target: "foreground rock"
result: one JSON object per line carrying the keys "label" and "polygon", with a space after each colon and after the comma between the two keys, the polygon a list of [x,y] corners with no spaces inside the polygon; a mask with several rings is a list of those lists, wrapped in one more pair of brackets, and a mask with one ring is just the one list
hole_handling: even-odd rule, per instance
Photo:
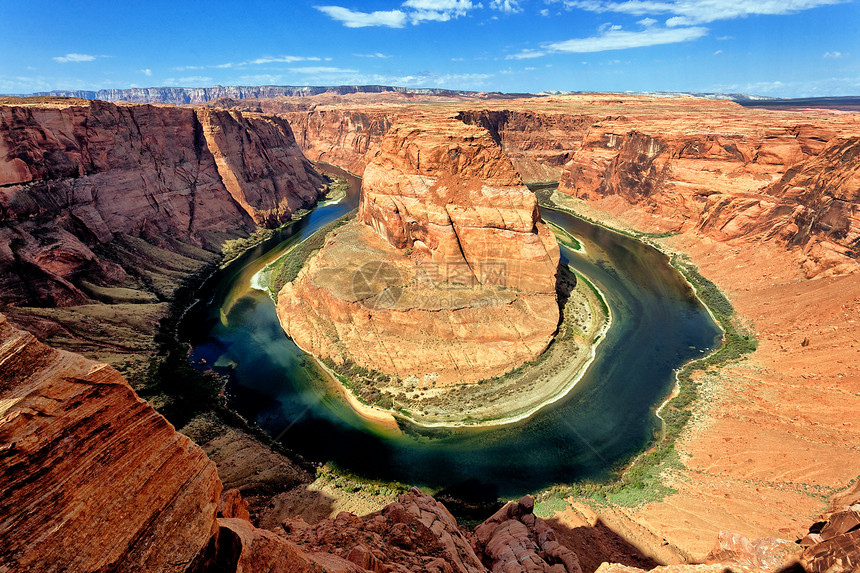
{"label": "foreground rock", "polygon": [[583,573],[576,554],[568,548],[560,544],[553,529],[548,526],[545,521],[533,514],[534,502],[532,496],[525,496],[517,502],[510,502],[478,527],[475,531],[477,546],[483,553],[493,573]]}
{"label": "foreground rock", "polygon": [[482,573],[486,570],[471,546],[468,535],[459,528],[455,520],[442,504],[414,488],[411,492],[402,495],[399,502],[391,504],[380,513],[362,518],[343,511],[334,519],[324,521],[312,527],[299,518],[288,520],[283,524],[287,537],[296,543],[313,558],[325,565],[325,554],[334,555],[355,565],[358,571],[389,572],[407,572],[423,570],[435,572]]}
{"label": "foreground rock", "polygon": [[0,314],[0,444],[0,488],[4,493],[0,502],[0,530],[4,531],[0,557],[0,570],[29,571],[155,570],[180,571],[200,552],[216,529],[215,509],[222,488],[214,465],[189,439],[181,435],[134,392],[114,369],[76,355],[51,349],[35,340],[32,335],[13,329]]}
{"label": "foreground rock", "polygon": [[400,125],[389,131],[378,154],[365,170],[358,221],[332,233],[323,249],[278,296],[278,315],[285,330],[303,349],[341,365],[351,363],[426,386],[471,382],[495,376],[536,357],[547,347],[558,324],[559,314],[555,289],[559,252],[555,239],[540,219],[536,201],[485,130],[453,120],[438,120]]}

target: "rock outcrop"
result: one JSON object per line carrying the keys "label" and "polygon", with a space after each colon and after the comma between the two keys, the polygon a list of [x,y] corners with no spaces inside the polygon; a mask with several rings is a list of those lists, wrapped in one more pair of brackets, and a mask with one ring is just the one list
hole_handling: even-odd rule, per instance
{"label": "rock outcrop", "polygon": [[554,531],[545,521],[533,514],[534,502],[533,497],[526,495],[517,502],[510,502],[475,529],[476,547],[484,554],[486,563],[493,573],[583,573],[576,553],[559,543]]}
{"label": "rock outcrop", "polygon": [[449,119],[434,118],[423,123],[404,123],[392,128],[365,172],[358,221],[332,233],[323,249],[310,260],[295,280],[284,287],[278,297],[278,315],[285,330],[300,346],[315,355],[341,364],[352,363],[403,379],[409,378],[439,385],[476,381],[501,374],[539,355],[548,345],[558,323],[559,314],[554,285],[560,250],[552,234],[540,220],[536,202],[486,130]]}
{"label": "rock outcrop", "polygon": [[426,124],[402,124],[392,130],[383,142],[380,150],[365,170],[358,218],[371,227],[390,244],[399,249],[413,248],[435,264],[463,270],[467,281],[493,285],[493,274],[504,268],[503,286],[527,292],[554,293],[558,253],[556,241],[547,227],[541,222],[536,199],[525,187],[509,161],[484,129],[464,125],[456,122]]}
{"label": "rock outcrop", "polygon": [[[856,220],[858,159],[856,134],[857,122],[851,115],[824,115],[816,125],[787,114],[747,110],[728,102],[689,102],[691,116],[682,117],[677,102],[660,107],[653,102],[635,100],[621,104],[628,107],[631,115],[599,119],[590,127],[579,148],[564,168],[558,190],[583,200],[612,202],[614,197],[648,212],[667,230],[693,230],[721,241],[779,241],[785,248],[799,251],[809,277],[843,274],[856,265],[859,229]],[[697,119],[703,112],[714,119],[707,127]],[[649,106],[655,113],[651,117],[640,116]],[[623,208],[616,201],[611,209],[618,212]]]}
{"label": "rock outcrop", "polygon": [[[403,573],[422,570],[435,572],[482,573],[486,570],[472,548],[468,535],[460,529],[453,517],[441,503],[413,488],[411,492],[401,495],[399,501],[386,507],[382,512],[363,518],[344,512],[333,519],[325,520],[312,527],[299,518],[286,521],[283,525],[287,537],[298,545],[313,558],[327,554],[336,556],[364,570],[380,573],[394,572]],[[320,559],[322,565],[326,560]]]}
{"label": "rock outcrop", "polygon": [[146,402],[137,397],[118,372],[109,367],[41,344],[32,335],[15,329],[0,314],[0,490],[0,530],[4,531],[0,554],[0,571],[59,571],[134,570],[182,571],[208,543],[216,528],[215,517],[221,486],[214,464],[188,438],[180,434]]}
{"label": "rock outcrop", "polygon": [[[122,236],[142,237],[159,246],[176,240],[189,245],[184,254],[195,247],[217,251],[225,239],[243,236],[258,225],[273,226],[288,219],[293,210],[314,205],[325,182],[302,155],[285,120],[213,110],[112,104],[97,101],[6,99],[0,109],[0,304],[66,306],[90,301],[79,281],[115,286],[126,280],[122,256],[112,263],[98,249]],[[168,244],[167,249],[183,251],[177,244]]]}

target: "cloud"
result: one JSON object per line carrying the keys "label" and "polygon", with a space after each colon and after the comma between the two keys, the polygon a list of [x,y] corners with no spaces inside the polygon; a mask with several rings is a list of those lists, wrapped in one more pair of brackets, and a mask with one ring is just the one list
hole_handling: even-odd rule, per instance
{"label": "cloud", "polygon": [[616,26],[603,27],[601,35],[585,38],[580,38],[546,44],[542,46],[541,50],[525,50],[517,54],[509,55],[505,59],[525,59],[538,57],[552,53],[584,53],[635,48],[692,41],[705,36],[708,32],[707,28],[701,27],[677,28],[647,28],[641,31],[628,31],[620,29]]}
{"label": "cloud", "polygon": [[140,70],[140,73],[142,73],[146,76],[152,76],[152,70],[148,68]]}
{"label": "cloud", "polygon": [[316,9],[341,22],[345,27],[355,28],[375,26],[382,26],[396,28],[401,28],[405,26],[407,22],[407,17],[405,13],[399,10],[383,11],[377,11],[368,13],[356,11],[337,6],[315,6]]}
{"label": "cloud", "polygon": [[[475,4],[470,0],[405,0],[399,9],[387,11],[361,12],[338,6],[315,6],[316,9],[341,22],[344,26],[354,28],[376,26],[398,28],[402,28],[408,23],[415,25],[428,21],[444,22],[465,15],[470,11],[483,5],[479,3]],[[498,9],[503,10],[505,6],[516,9],[518,5],[518,0],[491,0],[493,4],[500,4]]]}
{"label": "cloud", "polygon": [[52,59],[57,62],[62,63],[67,63],[74,62],[72,63],[94,61],[98,56],[91,55],[85,54],[73,53],[69,53],[64,56],[53,57]]}
{"label": "cloud", "polygon": [[656,24],[658,20],[651,18],[645,18],[638,21],[637,20],[637,24],[639,24],[644,27],[650,27]]}
{"label": "cloud", "polygon": [[[293,63],[305,61],[323,61],[318,57],[308,57],[286,55],[282,56],[266,56],[241,62],[231,62],[215,65],[210,67],[225,69],[246,67],[250,65],[257,65],[275,63]],[[183,69],[200,69],[203,67],[189,66]]]}
{"label": "cloud", "polygon": [[509,14],[521,12],[523,10],[519,5],[519,0],[490,0],[490,8],[496,10]]}
{"label": "cloud", "polygon": [[715,56],[723,53],[723,50],[720,49],[720,50],[715,51],[713,55],[715,55]]}
{"label": "cloud", "polygon": [[612,12],[638,16],[647,15],[668,14],[672,15],[665,24],[670,27],[688,26],[755,15],[782,15],[795,13],[821,6],[841,3],[846,0],[758,0],[754,2],[747,0],[624,0],[620,1],[608,0],[563,0],[563,4],[567,9],[575,8],[598,13]]}
{"label": "cloud", "polygon": [[305,67],[299,67],[289,68],[289,71],[294,73],[311,74],[338,74],[357,73],[357,70],[334,67],[322,66],[307,66]]}
{"label": "cloud", "polygon": [[836,59],[841,58],[847,55],[842,53],[838,51],[835,51],[831,52],[827,52],[823,54],[823,58],[832,59]]}
{"label": "cloud", "polygon": [[392,57],[391,55],[387,55],[379,52],[374,52],[376,53],[372,53],[364,54],[355,53],[352,55],[356,57],[367,58],[371,58],[388,59]]}
{"label": "cloud", "polygon": [[542,16],[547,17],[549,16],[549,10],[547,9],[543,9],[539,12]]}

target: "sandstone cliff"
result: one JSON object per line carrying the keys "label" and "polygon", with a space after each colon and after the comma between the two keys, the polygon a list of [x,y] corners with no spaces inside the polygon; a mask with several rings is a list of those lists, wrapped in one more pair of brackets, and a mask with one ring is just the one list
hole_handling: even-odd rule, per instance
{"label": "sandstone cliff", "polygon": [[[586,200],[612,202],[613,197],[649,211],[666,229],[681,230],[694,229],[719,240],[778,241],[788,249],[796,249],[806,261],[805,266],[809,277],[844,272],[856,264],[857,210],[856,177],[858,166],[856,139],[857,119],[850,114],[823,113],[815,124],[805,117],[782,113],[746,110],[727,102],[708,103],[714,125],[706,125],[695,116],[684,117],[669,105],[651,117],[636,117],[649,107],[660,108],[652,102],[624,102],[632,115],[602,119],[591,126],[575,154],[564,168],[558,191]],[[620,212],[621,206],[615,203],[611,210]]]}
{"label": "sandstone cliff", "polygon": [[307,351],[340,364],[350,362],[403,379],[422,379],[424,384],[471,382],[497,375],[539,355],[546,348],[557,326],[559,314],[554,285],[560,252],[553,236],[540,220],[537,204],[486,130],[446,118],[425,119],[421,122],[402,123],[389,131],[365,172],[359,214],[360,221],[331,234],[326,244],[292,283],[286,285],[278,297],[278,315],[287,333]]}
{"label": "sandstone cliff", "polygon": [[507,109],[463,110],[458,115],[458,119],[466,123],[481,126],[487,129],[513,163],[519,175],[528,183],[553,182],[560,180],[564,166],[573,156],[588,129],[598,119],[591,113],[550,113],[528,109],[524,106],[518,109]]}
{"label": "sandstone cliff", "polygon": [[312,110],[283,113],[283,117],[288,120],[306,157],[316,161],[322,161],[334,164],[351,172],[361,175],[370,158],[378,149],[383,137],[400,114],[399,110],[377,109],[372,108],[349,110],[313,106]]}
{"label": "sandstone cliff", "polygon": [[70,353],[54,350],[36,341],[32,335],[12,328],[0,314],[0,467],[0,490],[0,530],[4,531],[0,555],[0,571],[47,571],[144,570],[181,571],[201,550],[215,531],[215,510],[221,487],[214,464],[189,439],[181,435],[134,392],[114,369]]}
{"label": "sandstone cliff", "polygon": [[157,246],[173,240],[215,251],[225,239],[245,234],[257,225],[274,225],[287,219],[296,208],[313,206],[324,182],[302,155],[285,120],[235,113],[139,105],[116,105],[95,101],[6,99],[0,111],[0,304],[35,304],[65,306],[89,301],[80,284],[81,279],[101,285],[119,286],[126,279],[122,256],[115,262],[106,261],[93,250],[122,236],[144,237]]}

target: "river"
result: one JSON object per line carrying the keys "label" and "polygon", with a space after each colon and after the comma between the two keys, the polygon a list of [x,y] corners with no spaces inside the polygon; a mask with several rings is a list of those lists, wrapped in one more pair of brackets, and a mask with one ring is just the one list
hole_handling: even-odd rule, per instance
{"label": "river", "polygon": [[558,483],[606,478],[652,441],[660,426],[654,410],[674,387],[674,369],[719,345],[721,332],[680,274],[671,267],[666,256],[648,245],[558,211],[543,210],[543,217],[566,229],[586,246],[584,255],[562,247],[562,259],[591,280],[605,294],[614,321],[584,377],[567,396],[521,422],[496,428],[443,430],[421,435],[386,430],[358,417],[320,374],[314,361],[297,348],[282,330],[268,294],[250,287],[250,278],[284,250],[357,206],[359,179],[353,178],[346,200],[321,207],[216,273],[199,291],[201,301],[188,312],[181,326],[181,336],[192,344],[191,360],[229,375],[228,396],[230,406],[291,449],[314,461],[331,461],[357,475],[430,487],[465,498],[486,499],[516,496]]}

